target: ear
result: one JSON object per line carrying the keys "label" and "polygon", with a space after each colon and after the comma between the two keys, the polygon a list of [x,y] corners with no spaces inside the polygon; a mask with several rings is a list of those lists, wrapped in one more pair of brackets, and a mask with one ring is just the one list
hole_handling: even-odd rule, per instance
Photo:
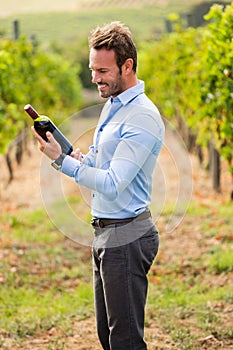
{"label": "ear", "polygon": [[126,59],[126,60],[122,66],[122,68],[123,72],[127,75],[131,74],[131,73],[133,69],[133,59],[131,58],[130,58]]}

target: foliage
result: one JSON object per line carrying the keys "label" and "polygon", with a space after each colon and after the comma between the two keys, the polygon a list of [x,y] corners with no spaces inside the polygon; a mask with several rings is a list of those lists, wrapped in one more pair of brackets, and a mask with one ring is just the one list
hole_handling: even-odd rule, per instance
{"label": "foliage", "polygon": [[233,157],[232,153],[233,145],[233,61],[233,2],[231,6],[227,6],[224,12],[222,6],[218,5],[213,6],[206,19],[211,21],[207,29],[204,34],[204,44],[205,50],[202,57],[201,66],[202,79],[203,83],[201,91],[202,106],[199,120],[208,119],[208,127],[202,130],[203,134],[211,125],[211,135],[214,139],[215,145],[222,155],[227,159],[231,166],[231,170],[233,174]]}
{"label": "foliage", "polygon": [[5,153],[10,142],[17,136],[19,132],[25,128],[28,119],[25,115],[23,108],[25,104],[30,103],[40,110],[45,111],[49,115],[54,115],[54,111],[72,112],[76,111],[81,102],[81,85],[78,78],[78,68],[74,68],[66,61],[58,55],[46,53],[39,48],[35,48],[30,42],[22,36],[18,41],[4,40],[0,40],[0,153]]}
{"label": "foliage", "polygon": [[85,40],[77,41],[75,41],[72,43],[67,44],[67,43],[60,44],[56,42],[52,42],[50,45],[50,50],[51,48],[52,52],[56,52],[60,54],[66,59],[70,62],[71,62],[73,66],[77,66],[80,67],[79,72],[79,76],[81,81],[84,88],[91,89],[96,89],[96,87],[91,81],[91,75],[89,67],[89,50],[87,37]]}
{"label": "foliage", "polygon": [[232,36],[233,26],[233,4],[224,7],[214,4],[206,18],[210,22],[205,28],[199,29],[190,28],[185,30],[180,27],[173,33],[164,36],[161,41],[151,44],[143,45],[140,60],[144,64],[139,67],[141,77],[146,81],[147,91],[150,96],[159,106],[163,114],[170,119],[180,128],[182,120],[196,137],[199,144],[206,147],[210,141],[221,155],[228,161],[230,171],[233,172],[233,160],[232,156],[233,138],[233,116],[232,112],[233,102],[233,82],[232,78],[233,54],[233,40]]}

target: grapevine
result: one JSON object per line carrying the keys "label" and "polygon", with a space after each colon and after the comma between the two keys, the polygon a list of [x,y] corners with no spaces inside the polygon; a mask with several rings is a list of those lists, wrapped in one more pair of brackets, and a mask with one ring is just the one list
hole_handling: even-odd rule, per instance
{"label": "grapevine", "polygon": [[17,41],[5,40],[0,41],[0,154],[6,154],[9,143],[26,127],[27,121],[23,108],[25,104],[30,103],[37,106],[38,110],[45,111],[49,115],[56,115],[55,111],[71,111],[80,106],[81,100],[81,85],[77,77],[78,69],[73,68],[70,64],[57,55],[46,54],[40,49],[35,50],[32,44],[23,37]]}
{"label": "grapevine", "polygon": [[76,112],[81,105],[81,84],[78,75],[79,66],[74,67],[58,55],[46,53],[38,47],[35,48],[29,40],[22,36],[17,41],[0,39],[0,154],[5,155],[12,179],[13,176],[10,161],[9,153],[15,143],[15,139],[21,140],[21,135],[25,135],[24,131],[30,123],[29,119],[25,114],[23,107],[28,103],[35,105],[37,109],[43,113],[51,116],[55,122],[60,123],[62,119],[72,113]]}
{"label": "grapevine", "polygon": [[141,78],[145,80],[148,88],[147,92],[159,107],[165,117],[171,120],[179,130],[185,129],[183,136],[188,133],[188,141],[195,139],[195,145],[206,148],[211,144],[221,157],[227,160],[229,171],[233,176],[233,157],[232,153],[233,145],[233,37],[233,4],[224,7],[219,5],[214,5],[206,16],[207,24],[204,28],[192,28],[184,29],[180,27],[174,32],[166,35],[159,41],[145,45],[141,48],[139,61],[144,63],[139,68]]}

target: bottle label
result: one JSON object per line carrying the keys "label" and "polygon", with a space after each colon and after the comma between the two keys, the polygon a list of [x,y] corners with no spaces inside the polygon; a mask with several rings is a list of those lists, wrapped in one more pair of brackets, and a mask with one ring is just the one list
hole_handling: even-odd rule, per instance
{"label": "bottle label", "polygon": [[35,120],[34,118],[34,122],[47,121],[49,121],[49,118],[46,116],[41,116],[37,117]]}

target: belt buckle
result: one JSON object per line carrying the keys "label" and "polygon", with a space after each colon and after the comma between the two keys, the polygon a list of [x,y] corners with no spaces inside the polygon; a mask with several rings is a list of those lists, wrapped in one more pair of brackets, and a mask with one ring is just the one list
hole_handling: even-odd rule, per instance
{"label": "belt buckle", "polygon": [[102,220],[97,218],[93,219],[91,221],[92,226],[95,227],[103,228],[105,226]]}

